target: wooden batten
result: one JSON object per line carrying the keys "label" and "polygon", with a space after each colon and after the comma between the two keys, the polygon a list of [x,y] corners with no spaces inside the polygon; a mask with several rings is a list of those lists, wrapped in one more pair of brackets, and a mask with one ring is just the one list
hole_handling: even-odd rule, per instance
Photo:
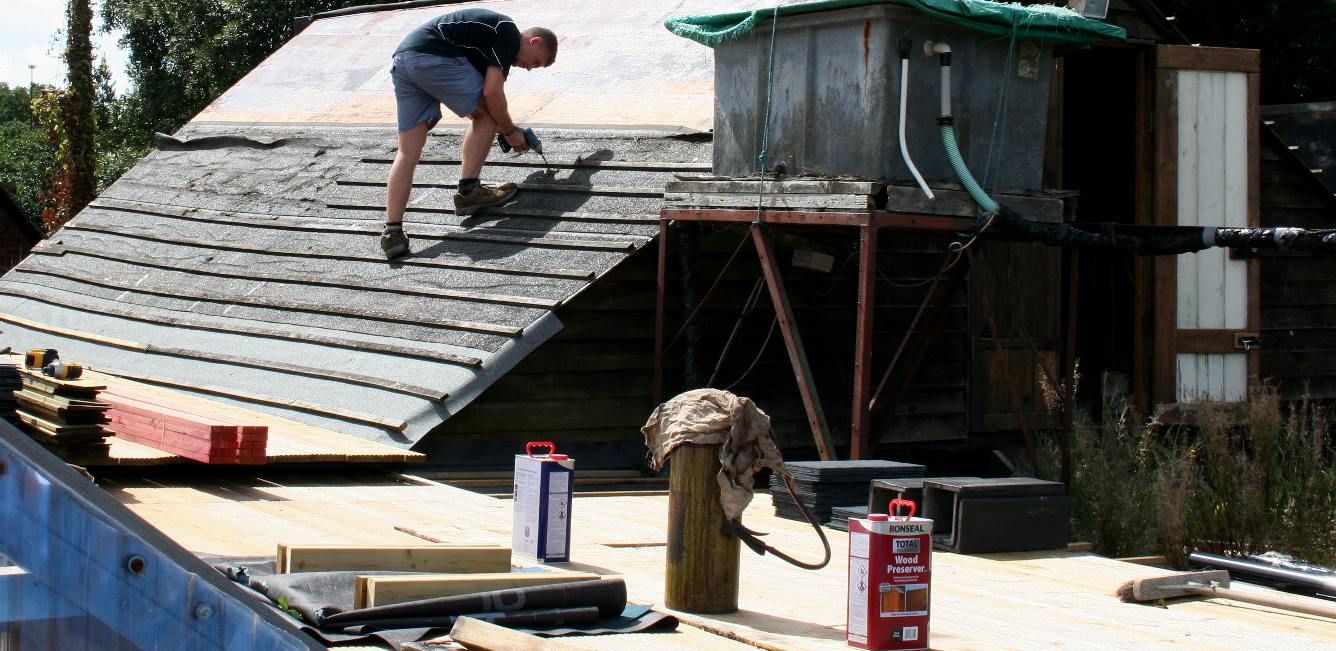
{"label": "wooden batten", "polygon": [[358,576],[355,583],[354,608],[365,608],[395,604],[424,599],[436,598],[496,590],[539,586],[601,579],[600,575],[584,572],[548,571],[520,572],[452,573],[400,576]]}
{"label": "wooden batten", "polygon": [[480,651],[578,651],[586,647],[551,638],[542,638],[526,633],[510,629],[470,617],[459,617],[450,633],[451,640],[470,649]]}
{"label": "wooden batten", "polygon": [[478,544],[456,545],[447,543],[415,545],[371,546],[326,545],[304,545],[279,543],[277,553],[276,573],[323,571],[393,571],[475,573],[509,572],[511,551],[508,547]]}

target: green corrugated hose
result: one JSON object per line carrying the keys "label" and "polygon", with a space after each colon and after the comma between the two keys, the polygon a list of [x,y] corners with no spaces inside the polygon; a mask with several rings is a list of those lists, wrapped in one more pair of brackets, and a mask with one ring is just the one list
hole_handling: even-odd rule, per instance
{"label": "green corrugated hose", "polygon": [[959,150],[953,126],[949,124],[944,124],[939,127],[947,156],[956,175],[969,194],[986,214],[994,214],[999,210],[999,206],[979,185],[966,165]]}

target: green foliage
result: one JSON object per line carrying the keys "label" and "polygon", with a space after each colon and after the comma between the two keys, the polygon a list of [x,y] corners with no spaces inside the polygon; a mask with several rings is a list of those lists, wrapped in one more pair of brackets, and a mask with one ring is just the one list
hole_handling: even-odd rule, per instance
{"label": "green foliage", "polygon": [[[49,174],[56,168],[56,152],[42,131],[32,125],[29,118],[24,120],[6,119],[0,122],[0,182],[11,190],[18,204],[36,225],[45,207],[42,197],[47,187]],[[4,105],[5,98],[13,93],[0,83],[0,115],[10,116]],[[27,91],[23,89],[23,98],[27,98]]]}
{"label": "green foliage", "polygon": [[1336,2],[1329,0],[1315,0],[1300,2],[1276,0],[1163,0],[1157,4],[1168,14],[1176,16],[1179,27],[1194,42],[1209,46],[1262,49],[1261,98],[1263,104],[1277,104],[1336,100],[1336,58],[1330,55],[1336,45]]}
{"label": "green foliage", "polygon": [[174,132],[292,36],[296,17],[367,3],[354,0],[293,0],[281,3],[264,0],[105,0],[101,7],[105,27],[125,30],[120,44],[129,50],[129,74],[135,85],[134,97],[127,115],[136,128],[144,132]]}
{"label": "green foliage", "polygon": [[[1283,405],[1272,390],[1265,387],[1254,392],[1242,410],[1203,403],[1195,406],[1201,420],[1194,426],[1167,427],[1140,423],[1124,407],[1106,406],[1101,427],[1086,417],[1078,417],[1072,439],[1072,485],[1074,536],[1091,541],[1099,552],[1113,557],[1161,553],[1175,565],[1184,566],[1187,553],[1198,550],[1242,556],[1272,550],[1320,564],[1336,564],[1336,451],[1331,440],[1331,425],[1322,406],[1306,401]],[[1056,446],[1049,440],[1038,475],[1056,478]]]}
{"label": "green foliage", "polygon": [[0,123],[15,122],[31,123],[32,117],[30,106],[30,89],[26,86],[16,86],[12,88],[6,83],[0,82]]}
{"label": "green foliage", "polygon": [[299,621],[303,621],[303,617],[300,611],[294,608],[290,607],[287,597],[284,595],[280,595],[277,601],[280,609],[287,614]]}

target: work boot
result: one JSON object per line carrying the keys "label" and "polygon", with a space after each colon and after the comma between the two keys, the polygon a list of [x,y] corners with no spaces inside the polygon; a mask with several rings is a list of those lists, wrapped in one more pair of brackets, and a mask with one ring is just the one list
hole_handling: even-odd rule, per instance
{"label": "work boot", "polygon": [[409,238],[400,226],[393,227],[387,226],[380,238],[380,243],[385,256],[387,260],[391,260],[401,256],[409,252]]}
{"label": "work boot", "polygon": [[455,194],[454,199],[455,213],[460,216],[466,216],[471,215],[480,210],[501,204],[511,199],[518,190],[517,184],[511,182],[507,182],[497,186],[491,186],[484,184],[479,185],[467,195]]}

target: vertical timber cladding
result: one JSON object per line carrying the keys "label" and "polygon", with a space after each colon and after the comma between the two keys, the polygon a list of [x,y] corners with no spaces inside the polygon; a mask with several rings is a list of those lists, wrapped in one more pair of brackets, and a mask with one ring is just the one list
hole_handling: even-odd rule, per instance
{"label": "vertical timber cladding", "polygon": [[[1297,400],[1307,395],[1319,399],[1336,399],[1336,293],[1331,279],[1336,278],[1336,258],[1290,253],[1261,257],[1262,338],[1265,344],[1261,354],[1261,376],[1275,384],[1283,400]],[[1290,226],[1308,228],[1331,228],[1336,221],[1336,199],[1306,164],[1285,149],[1287,142],[1302,143],[1299,139],[1281,140],[1264,128],[1261,164],[1261,220],[1264,227]],[[1265,110],[1264,118],[1273,119]]]}
{"label": "vertical timber cladding", "polygon": [[[1157,48],[1157,169],[1156,224],[1167,226],[1256,226],[1258,222],[1258,50],[1162,46]],[[1258,349],[1244,349],[1243,339],[1257,335],[1259,327],[1259,262],[1239,258],[1220,248],[1156,260],[1156,330],[1154,396],[1157,403],[1187,402],[1198,399],[1242,400],[1258,375]]]}

